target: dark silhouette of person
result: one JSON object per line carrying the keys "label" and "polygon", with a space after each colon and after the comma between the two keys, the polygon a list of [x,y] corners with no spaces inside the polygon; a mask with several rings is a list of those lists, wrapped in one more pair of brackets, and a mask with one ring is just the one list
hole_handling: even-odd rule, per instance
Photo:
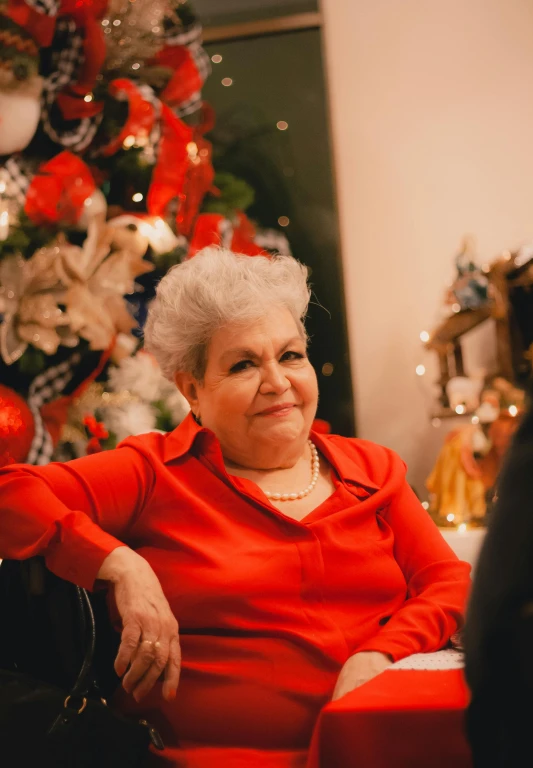
{"label": "dark silhouette of person", "polygon": [[487,533],[476,568],[464,632],[466,676],[471,692],[471,700],[467,714],[467,732],[473,752],[474,768],[504,768],[527,765],[533,760],[530,735],[533,730],[533,411],[530,394],[529,408],[513,439],[498,479],[495,504],[490,515]]}

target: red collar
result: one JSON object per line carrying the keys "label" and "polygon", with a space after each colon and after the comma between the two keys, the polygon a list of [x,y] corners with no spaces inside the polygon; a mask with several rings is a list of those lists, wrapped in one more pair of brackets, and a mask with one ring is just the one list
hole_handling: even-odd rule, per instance
{"label": "red collar", "polygon": [[[166,463],[180,458],[195,448],[195,453],[210,454],[213,458],[213,451],[220,456],[220,444],[214,433],[210,430],[197,424],[190,412],[180,425],[174,430],[166,435],[164,449],[164,462]],[[357,463],[343,447],[343,443],[347,438],[317,433],[312,431],[310,437],[337,472],[340,478],[346,482],[362,486],[372,491],[380,489],[369,477],[362,467]]]}
{"label": "red collar", "polygon": [[197,439],[201,433],[216,439],[214,434],[209,430],[198,425],[194,419],[191,411],[176,429],[166,435],[163,454],[165,463],[181,457],[191,450]]}

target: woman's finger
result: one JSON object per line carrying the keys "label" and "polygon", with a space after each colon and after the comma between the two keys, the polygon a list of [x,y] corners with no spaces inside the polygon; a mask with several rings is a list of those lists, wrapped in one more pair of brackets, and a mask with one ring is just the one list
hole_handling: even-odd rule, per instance
{"label": "woman's finger", "polygon": [[132,660],[131,665],[127,673],[123,679],[123,687],[128,692],[133,692],[141,680],[150,668],[156,657],[156,640],[147,639],[143,639],[139,644]]}
{"label": "woman's finger", "polygon": [[151,689],[166,667],[169,655],[169,645],[168,641],[161,640],[154,643],[154,656],[150,666],[142,677],[132,691],[134,698],[138,701],[144,697]]}
{"label": "woman's finger", "polygon": [[128,668],[133,659],[138,647],[141,634],[141,629],[139,625],[135,623],[129,623],[124,626],[122,633],[120,646],[115,661],[114,667],[117,675],[121,678]]}
{"label": "woman's finger", "polygon": [[175,635],[170,642],[169,655],[165,671],[163,690],[163,696],[167,701],[175,698],[179,682],[181,666],[181,652],[178,635]]}

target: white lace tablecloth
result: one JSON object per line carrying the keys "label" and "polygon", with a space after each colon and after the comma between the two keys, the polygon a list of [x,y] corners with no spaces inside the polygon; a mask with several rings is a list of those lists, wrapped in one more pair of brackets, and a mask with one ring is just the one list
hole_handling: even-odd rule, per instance
{"label": "white lace tablecloth", "polygon": [[444,670],[459,669],[464,667],[464,657],[461,651],[454,649],[445,649],[438,652],[415,654],[405,658],[387,668],[387,670]]}

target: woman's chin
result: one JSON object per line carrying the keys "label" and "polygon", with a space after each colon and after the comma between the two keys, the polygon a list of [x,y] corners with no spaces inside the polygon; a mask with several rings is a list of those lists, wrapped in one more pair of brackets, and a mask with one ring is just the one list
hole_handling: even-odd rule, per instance
{"label": "woman's chin", "polygon": [[261,425],[260,435],[263,439],[285,441],[292,441],[301,438],[305,429],[305,424],[302,418],[287,419],[272,421],[265,424]]}

